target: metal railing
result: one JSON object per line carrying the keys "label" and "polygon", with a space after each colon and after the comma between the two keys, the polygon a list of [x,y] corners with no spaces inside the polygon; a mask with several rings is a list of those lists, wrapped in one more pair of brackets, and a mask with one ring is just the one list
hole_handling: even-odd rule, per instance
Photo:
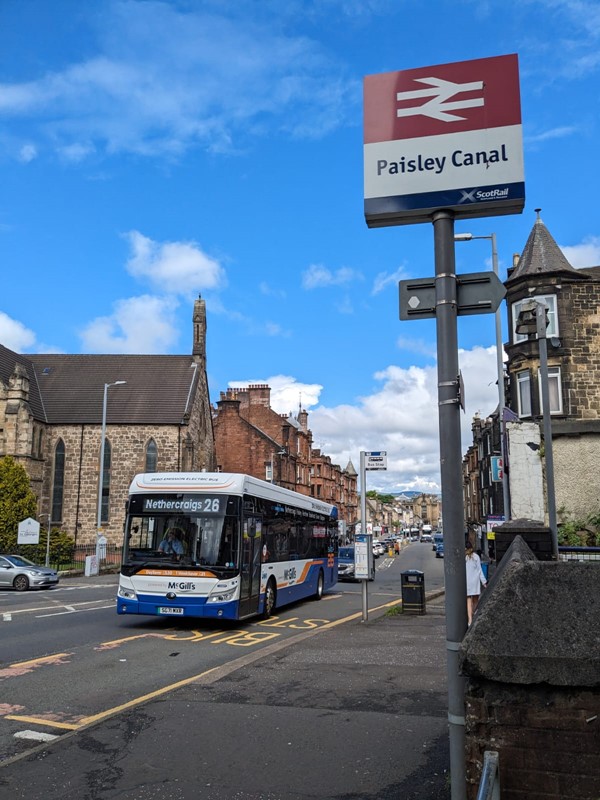
{"label": "metal railing", "polygon": [[[61,545],[50,549],[49,567],[60,572],[72,571],[76,572],[85,570],[86,557],[96,555],[96,547],[95,543],[84,545]],[[108,543],[99,547],[100,562],[99,566],[101,570],[108,568],[119,569],[122,559],[122,546]],[[36,546],[30,545],[17,547],[14,551],[40,565],[44,565],[46,560],[46,546],[40,543]]]}
{"label": "metal railing", "polygon": [[558,549],[559,560],[595,561],[600,561],[600,547],[588,547],[566,546],[559,546]]}
{"label": "metal railing", "polygon": [[482,773],[476,800],[500,800],[499,767],[499,755],[497,751],[485,751],[484,755]]}

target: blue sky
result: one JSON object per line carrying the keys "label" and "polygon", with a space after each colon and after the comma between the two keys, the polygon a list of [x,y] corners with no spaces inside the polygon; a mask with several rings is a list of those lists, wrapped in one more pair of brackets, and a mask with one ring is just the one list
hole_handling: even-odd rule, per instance
{"label": "blue sky", "polygon": [[[0,343],[19,352],[191,353],[193,300],[200,292],[207,302],[209,384],[213,403],[227,387],[265,381],[273,387],[273,406],[283,413],[307,407],[316,445],[344,467],[350,458],[358,468],[360,450],[388,450],[389,471],[369,474],[368,488],[439,490],[435,323],[398,320],[398,280],[434,274],[432,227],[426,224],[368,230],[363,217],[362,84],[364,75],[514,53],[519,55],[526,189],[524,214],[458,222],[455,231],[497,236],[501,279],[528,237],[539,206],[547,227],[576,268],[600,264],[600,235],[596,197],[599,178],[600,7],[595,0],[349,0],[88,0],[1,0],[0,9],[0,253],[3,278],[0,299]],[[466,390],[463,449],[469,445],[472,414],[490,414],[497,402],[494,320],[492,314],[459,319],[460,363]],[[456,244],[457,270],[463,273],[491,269],[489,240]]]}

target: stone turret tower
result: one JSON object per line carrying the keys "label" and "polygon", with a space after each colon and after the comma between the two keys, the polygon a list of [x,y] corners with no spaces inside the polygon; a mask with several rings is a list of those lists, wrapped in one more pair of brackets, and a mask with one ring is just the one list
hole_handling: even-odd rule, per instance
{"label": "stone turret tower", "polygon": [[194,303],[193,320],[193,355],[194,361],[198,362],[201,368],[205,369],[206,365],[206,334],[207,330],[206,319],[206,310],[205,301],[199,296]]}

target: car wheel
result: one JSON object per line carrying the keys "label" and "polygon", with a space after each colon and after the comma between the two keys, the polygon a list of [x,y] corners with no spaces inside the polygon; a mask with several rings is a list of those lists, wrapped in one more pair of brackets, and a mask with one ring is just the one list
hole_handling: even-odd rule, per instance
{"label": "car wheel", "polygon": [[319,571],[319,574],[317,584],[316,592],[313,598],[318,601],[321,600],[324,592],[324,576],[322,571]]}
{"label": "car wheel", "polygon": [[274,580],[270,579],[267,584],[265,592],[263,615],[264,620],[270,618],[276,606],[276,588]]}
{"label": "car wheel", "polygon": [[29,589],[29,582],[28,578],[24,575],[18,575],[13,582],[13,586],[15,590],[21,592],[25,591]]}

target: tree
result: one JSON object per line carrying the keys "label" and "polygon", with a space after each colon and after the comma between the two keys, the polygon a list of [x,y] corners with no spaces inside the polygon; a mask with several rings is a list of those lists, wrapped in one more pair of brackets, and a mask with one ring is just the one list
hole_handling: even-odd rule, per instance
{"label": "tree", "polygon": [[37,500],[30,486],[29,477],[25,469],[10,456],[0,457],[0,551],[9,552],[16,548],[19,523],[28,518],[36,516]]}

